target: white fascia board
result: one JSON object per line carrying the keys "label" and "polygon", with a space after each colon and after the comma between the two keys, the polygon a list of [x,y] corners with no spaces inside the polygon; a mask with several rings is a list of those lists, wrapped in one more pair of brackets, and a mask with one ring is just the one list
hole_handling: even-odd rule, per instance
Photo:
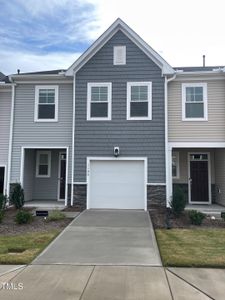
{"label": "white fascia board", "polygon": [[42,74],[38,74],[26,75],[19,74],[17,75],[10,75],[9,77],[11,81],[17,82],[27,80],[31,80],[29,81],[35,80],[39,80],[44,79],[44,80],[48,79],[57,80],[65,80],[68,78],[63,74],[45,74],[47,75]]}
{"label": "white fascia board", "polygon": [[158,65],[162,70],[162,74],[174,74],[175,72],[173,68],[154,50],[136,33],[125,23],[119,18],[118,18],[84,53],[70,66],[66,72],[66,76],[73,76],[74,72],[77,72],[94,54],[98,52],[99,49],[103,47],[108,40],[119,30],[123,31],[133,42]]}

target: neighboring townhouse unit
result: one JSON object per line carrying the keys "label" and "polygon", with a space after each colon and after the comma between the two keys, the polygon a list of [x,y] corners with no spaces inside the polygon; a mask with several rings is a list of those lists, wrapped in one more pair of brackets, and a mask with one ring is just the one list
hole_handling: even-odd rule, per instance
{"label": "neighboring townhouse unit", "polygon": [[10,128],[11,119],[12,111],[11,113],[12,103],[12,89],[13,89],[12,85],[9,81],[7,76],[0,72],[0,194],[7,194],[7,189],[9,188],[8,181],[8,172],[10,165],[10,154],[9,156],[10,148],[10,139],[11,135]]}
{"label": "neighboring townhouse unit", "polygon": [[179,68],[176,72],[176,77],[173,81],[169,83],[168,94],[168,112],[169,152],[168,156],[172,158],[172,174],[170,186],[173,184],[174,188],[178,185],[183,189],[190,204],[206,204],[217,203],[225,205],[225,67],[197,67],[195,68]]}
{"label": "neighboring townhouse unit", "polygon": [[65,204],[78,205],[89,208],[106,208],[147,209],[148,204],[159,201],[165,205],[166,189],[165,146],[166,142],[165,125],[165,85],[167,76],[172,76],[174,71],[165,61],[130,28],[118,18],[112,25],[68,70],[62,70],[11,75],[11,80],[16,84],[15,91],[14,115],[12,149],[12,161],[10,173],[10,183],[21,182],[24,188],[26,200],[64,200]]}

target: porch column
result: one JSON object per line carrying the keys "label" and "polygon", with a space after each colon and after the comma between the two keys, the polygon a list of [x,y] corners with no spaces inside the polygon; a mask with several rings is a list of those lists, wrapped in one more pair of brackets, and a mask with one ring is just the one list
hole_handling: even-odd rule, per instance
{"label": "porch column", "polygon": [[169,204],[172,198],[173,189],[172,174],[172,148],[168,148],[167,152],[166,169],[166,205],[167,207],[171,206]]}

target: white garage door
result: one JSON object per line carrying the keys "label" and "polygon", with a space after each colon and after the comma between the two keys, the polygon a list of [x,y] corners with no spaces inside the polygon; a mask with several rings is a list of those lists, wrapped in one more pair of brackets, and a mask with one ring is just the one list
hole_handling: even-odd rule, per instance
{"label": "white garage door", "polygon": [[141,160],[137,161],[108,160],[98,161],[90,161],[89,181],[88,192],[88,208],[101,208],[124,209],[145,209],[145,182],[144,161]]}

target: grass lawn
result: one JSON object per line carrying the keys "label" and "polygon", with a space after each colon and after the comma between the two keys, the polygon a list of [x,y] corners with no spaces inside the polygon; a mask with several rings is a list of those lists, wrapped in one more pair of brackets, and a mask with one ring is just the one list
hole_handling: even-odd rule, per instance
{"label": "grass lawn", "polygon": [[53,230],[45,232],[35,232],[12,236],[13,235],[4,236],[0,236],[0,264],[27,264],[31,262],[53,239],[59,234],[60,230]]}
{"label": "grass lawn", "polygon": [[156,236],[158,243],[164,266],[191,267],[225,267],[225,229],[172,229],[168,230],[164,229],[156,229]]}

